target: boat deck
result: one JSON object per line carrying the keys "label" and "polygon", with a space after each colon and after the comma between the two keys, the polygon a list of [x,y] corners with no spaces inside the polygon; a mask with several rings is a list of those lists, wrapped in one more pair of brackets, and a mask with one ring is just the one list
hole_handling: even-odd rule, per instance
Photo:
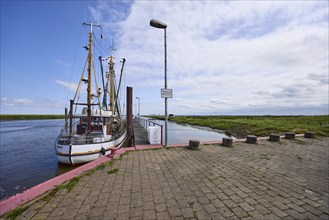
{"label": "boat deck", "polygon": [[145,145],[149,144],[148,141],[148,134],[145,128],[136,120],[133,121],[134,133],[135,145]]}

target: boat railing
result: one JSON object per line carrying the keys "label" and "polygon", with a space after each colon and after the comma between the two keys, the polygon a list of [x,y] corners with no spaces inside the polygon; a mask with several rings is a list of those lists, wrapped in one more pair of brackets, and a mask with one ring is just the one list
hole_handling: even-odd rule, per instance
{"label": "boat railing", "polygon": [[142,125],[143,129],[144,127],[147,131],[149,126],[159,126],[161,131],[160,130],[161,138],[160,136],[161,144],[162,146],[163,144],[162,138],[163,136],[163,125],[162,125],[159,123],[153,121],[157,119],[148,118],[138,117],[136,115],[136,120]]}
{"label": "boat railing", "polygon": [[[93,132],[89,134],[71,136],[65,133],[64,129],[63,129],[58,138],[58,143],[61,144],[88,144],[104,142],[103,132]],[[117,139],[117,137],[120,137],[126,130],[124,126],[123,129],[119,132],[116,134],[112,136],[110,141],[113,140]]]}

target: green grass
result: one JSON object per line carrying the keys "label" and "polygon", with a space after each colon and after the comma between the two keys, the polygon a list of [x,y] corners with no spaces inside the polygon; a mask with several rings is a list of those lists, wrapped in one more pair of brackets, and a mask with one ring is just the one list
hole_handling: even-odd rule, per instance
{"label": "green grass", "polygon": [[120,170],[117,168],[115,168],[110,170],[106,173],[110,174],[113,174],[118,172]]}
{"label": "green grass", "polygon": [[[287,132],[303,133],[306,131],[310,131],[315,132],[316,135],[321,136],[329,136],[329,115],[323,115],[319,116],[176,116],[168,119],[178,123],[209,127],[215,129],[224,130],[227,135],[232,135],[239,138],[244,137],[249,134],[260,136],[267,136],[273,133],[280,134]],[[161,116],[157,119],[164,119]]]}
{"label": "green grass", "polygon": [[8,219],[13,220],[17,218],[19,216],[31,206],[23,206],[18,208],[17,208],[10,212],[6,217]]}
{"label": "green grass", "polygon": [[8,114],[1,114],[0,116],[0,120],[36,120],[53,119],[64,119],[64,115],[26,115]]}

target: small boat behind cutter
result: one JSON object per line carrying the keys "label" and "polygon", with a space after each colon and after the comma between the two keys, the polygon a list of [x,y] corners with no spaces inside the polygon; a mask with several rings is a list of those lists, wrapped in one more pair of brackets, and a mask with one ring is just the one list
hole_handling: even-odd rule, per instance
{"label": "small boat behind cutter", "polygon": [[[105,59],[99,58],[101,66],[101,73],[103,89],[100,89],[97,85],[96,76],[92,51],[93,41],[93,34],[92,29],[95,25],[91,24],[84,24],[90,26],[88,49],[88,54],[84,68],[73,100],[70,100],[70,104],[69,113],[65,108],[65,125],[58,137],[55,144],[56,155],[60,163],[69,164],[76,164],[85,163],[111,153],[111,150],[120,148],[125,145],[127,134],[127,130],[120,111],[120,104],[118,96],[120,89],[120,81],[117,89],[115,77],[113,58],[112,55]],[[80,88],[87,86],[87,102],[80,102],[80,94],[84,94]],[[103,73],[102,61],[107,60],[109,67],[105,77]],[[95,94],[92,94],[92,85],[93,73],[94,75],[96,89]],[[125,59],[123,59],[120,80],[121,80]],[[87,78],[84,77],[86,65],[87,67]],[[103,95],[102,102],[100,101]]]}

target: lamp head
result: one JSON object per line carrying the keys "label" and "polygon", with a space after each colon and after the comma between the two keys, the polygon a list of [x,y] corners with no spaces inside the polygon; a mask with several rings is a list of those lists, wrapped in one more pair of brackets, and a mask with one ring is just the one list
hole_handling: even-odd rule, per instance
{"label": "lamp head", "polygon": [[167,24],[164,23],[155,19],[151,19],[153,20],[150,20],[150,26],[157,28],[164,29],[168,28],[167,27]]}

